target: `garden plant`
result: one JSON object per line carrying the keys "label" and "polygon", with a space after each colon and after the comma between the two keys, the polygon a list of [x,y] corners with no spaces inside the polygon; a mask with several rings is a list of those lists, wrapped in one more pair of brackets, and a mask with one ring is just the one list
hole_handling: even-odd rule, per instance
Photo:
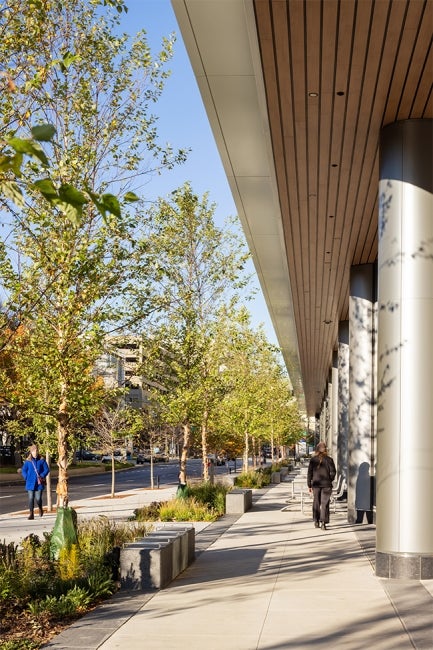
{"label": "garden plant", "polygon": [[103,600],[111,596],[118,588],[118,564],[116,549],[138,537],[146,535],[149,531],[149,526],[139,523],[126,522],[121,524],[116,524],[103,517],[79,523],[77,532],[78,544],[62,550],[58,559],[53,561],[50,551],[50,534],[45,533],[42,539],[35,535],[29,535],[19,546],[14,543],[0,543],[0,618],[2,622],[2,631],[0,641],[0,650],[33,650],[39,648],[51,638]]}

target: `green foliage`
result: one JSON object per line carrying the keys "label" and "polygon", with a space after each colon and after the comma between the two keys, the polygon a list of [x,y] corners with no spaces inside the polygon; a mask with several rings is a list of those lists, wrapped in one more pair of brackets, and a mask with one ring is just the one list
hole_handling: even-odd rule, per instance
{"label": "green foliage", "polygon": [[155,383],[160,381],[161,368],[164,368],[164,391],[155,390],[153,396],[168,423],[183,427],[184,442],[181,460],[181,474],[185,472],[187,449],[195,431],[200,431],[202,450],[206,449],[209,417],[221,395],[218,377],[222,351],[216,348],[214,332],[221,314],[222,306],[231,300],[235,301],[247,282],[243,271],[248,255],[241,240],[231,228],[218,228],[214,221],[215,205],[209,203],[207,193],[202,197],[197,196],[188,182],[173,192],[169,200],[162,198],[151,212],[151,227],[148,253],[157,291],[164,300],[155,318],[155,326],[145,341],[146,359],[144,374]]}
{"label": "green foliage", "polygon": [[191,497],[200,503],[205,504],[220,515],[225,514],[225,497],[231,488],[221,484],[212,484],[208,482],[206,482],[196,485],[188,485],[186,489],[186,496]]}
{"label": "green foliage", "polygon": [[[0,616],[2,606],[16,611],[18,616],[25,611],[27,621],[29,616],[33,617],[33,628],[42,627],[49,620],[73,618],[85,612],[96,602],[111,595],[118,588],[113,580],[113,549],[146,534],[149,526],[136,522],[116,524],[103,517],[83,522],[78,527],[79,544],[62,553],[58,561],[53,561],[50,556],[50,536],[46,534],[42,540],[35,535],[31,535],[24,540],[21,548],[14,544],[0,544]],[[17,641],[0,643],[0,650],[7,648],[32,648],[31,642],[24,639]]]}
{"label": "green foliage", "polygon": [[13,568],[16,564],[18,556],[18,545],[13,542],[7,543],[4,541],[0,546],[0,568],[8,569]]}
{"label": "green foliage", "polygon": [[159,517],[161,502],[154,501],[150,503],[150,504],[134,510],[134,514],[133,516],[134,520],[141,522],[152,521],[158,521]]}
{"label": "green foliage", "polygon": [[136,537],[145,536],[149,528],[145,524],[114,523],[104,516],[99,517],[80,522],[78,529],[78,533],[81,559],[84,565],[88,567],[88,573],[90,574],[90,568],[95,558],[105,559],[106,555],[115,547],[120,547],[129,542],[133,541]]}
{"label": "green foliage", "polygon": [[61,580],[65,582],[79,577],[82,571],[78,546],[77,544],[73,544],[70,546],[61,548],[59,552],[58,563],[58,571]]}
{"label": "green foliage", "polygon": [[65,593],[57,597],[48,595],[43,599],[31,601],[28,606],[29,612],[38,617],[41,613],[46,612],[57,618],[69,617],[80,613],[84,613],[91,603],[91,596],[87,590],[78,586],[74,586]]}
{"label": "green foliage", "polygon": [[240,475],[236,477],[234,484],[236,487],[249,488],[261,488],[267,485],[269,485],[270,481],[269,473],[258,470],[256,471],[250,471],[241,473]]}
{"label": "green foliage", "polygon": [[15,598],[16,594],[16,577],[14,569],[12,568],[0,566],[0,599],[4,601],[9,600]]}
{"label": "green foliage", "polygon": [[0,641],[0,650],[37,650],[40,646],[40,644],[27,639],[19,639],[21,640]]}
{"label": "green foliage", "polygon": [[155,502],[134,511],[134,515],[137,521],[214,521],[225,512],[225,494],[231,489],[226,486],[218,484],[212,485],[206,482],[198,485],[188,485],[183,493],[181,498],[175,498],[170,501],[161,503]]}
{"label": "green foliage", "polygon": [[174,499],[170,501],[162,503],[159,510],[159,517],[161,521],[215,521],[219,516],[216,510],[197,501],[194,497],[192,497],[185,499]]}
{"label": "green foliage", "polygon": [[[0,93],[0,190],[8,238],[0,244],[0,280],[4,288],[5,312],[15,317],[13,333],[0,339],[0,350],[8,354],[8,372],[2,372],[0,398],[16,406],[32,428],[32,437],[48,444],[58,443],[60,503],[67,505],[67,467],[74,440],[99,409],[104,396],[91,371],[104,346],[105,330],[138,317],[122,303],[138,285],[142,296],[147,295],[145,243],[138,240],[137,231],[147,219],[130,181],[152,171],[169,168],[185,159],[185,151],[176,152],[159,143],[155,118],[150,107],[158,100],[169,72],[165,68],[172,55],[173,37],[164,38],[160,53],[152,57],[144,30],[132,38],[118,33],[118,24],[125,7],[122,1],[105,0],[102,13],[99,1],[73,0],[34,2],[10,0],[2,11],[2,37],[0,41],[0,63],[8,92]],[[10,324],[6,319],[0,335]],[[140,317],[145,306],[140,301]]]}
{"label": "green foliage", "polygon": [[111,577],[107,576],[106,570],[98,569],[89,575],[87,579],[88,591],[91,597],[92,601],[98,600],[109,597],[115,590],[115,584]]}

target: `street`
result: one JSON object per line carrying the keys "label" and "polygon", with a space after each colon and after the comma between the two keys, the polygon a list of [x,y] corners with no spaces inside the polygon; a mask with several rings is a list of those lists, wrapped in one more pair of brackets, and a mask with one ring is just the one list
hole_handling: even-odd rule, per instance
{"label": "street", "polygon": [[[111,470],[93,475],[70,476],[69,481],[69,498],[71,502],[77,500],[105,495],[111,492]],[[6,514],[27,509],[27,495],[24,488],[24,481],[17,481],[16,483],[7,485],[0,485],[0,514]],[[138,488],[150,487],[150,464],[146,463],[124,471],[116,471],[115,491],[120,492]],[[177,484],[179,471],[179,461],[171,461],[167,463],[160,463],[154,464],[154,487],[158,486],[158,479],[160,487]],[[188,478],[199,478],[202,474],[202,466],[201,459],[189,459],[187,463]],[[54,478],[51,485],[52,502],[56,504],[56,479]],[[228,472],[227,466],[219,466],[214,468],[216,474],[223,474]],[[42,501],[46,506],[46,493]]]}

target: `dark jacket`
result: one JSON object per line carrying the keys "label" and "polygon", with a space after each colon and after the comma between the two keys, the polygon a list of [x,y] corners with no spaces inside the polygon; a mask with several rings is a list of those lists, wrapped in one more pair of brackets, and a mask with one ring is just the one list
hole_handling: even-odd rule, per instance
{"label": "dark jacket", "polygon": [[331,487],[336,474],[336,470],[334,462],[332,458],[324,454],[317,454],[310,459],[307,476],[307,484],[309,488],[313,487],[327,488]]}
{"label": "dark jacket", "polygon": [[44,485],[38,484],[37,475],[38,473],[41,478],[45,478],[49,473],[49,468],[44,458],[39,456],[35,459],[32,457],[24,462],[22,469],[22,475],[26,482],[25,485],[25,489],[35,491],[44,489]]}

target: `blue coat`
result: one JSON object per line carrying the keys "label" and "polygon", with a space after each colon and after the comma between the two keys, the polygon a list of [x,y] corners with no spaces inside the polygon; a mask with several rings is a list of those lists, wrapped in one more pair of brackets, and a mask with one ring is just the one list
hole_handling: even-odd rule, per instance
{"label": "blue coat", "polygon": [[[42,479],[45,478],[49,473],[49,468],[44,458],[39,455],[36,459],[32,458],[24,462],[22,469],[22,475],[26,482],[25,485],[25,489],[35,491],[44,489],[44,485],[39,485],[37,480],[37,472]],[[37,470],[36,474],[35,465]]]}

